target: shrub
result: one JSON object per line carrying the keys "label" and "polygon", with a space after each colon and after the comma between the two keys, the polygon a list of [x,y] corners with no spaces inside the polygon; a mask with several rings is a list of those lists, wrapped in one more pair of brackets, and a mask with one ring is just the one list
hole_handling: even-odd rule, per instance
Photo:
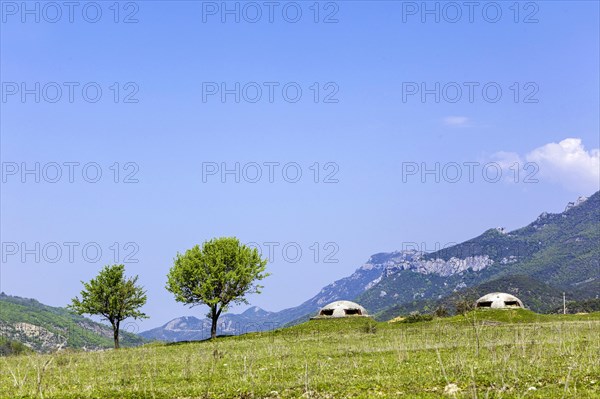
{"label": "shrub", "polygon": [[21,354],[32,353],[31,349],[25,345],[17,341],[8,340],[6,339],[0,338],[0,356],[20,355]]}
{"label": "shrub", "polygon": [[462,299],[459,299],[455,302],[456,314],[464,315],[474,309],[474,302],[464,298],[460,298]]}
{"label": "shrub", "polygon": [[433,320],[433,315],[429,314],[422,314],[416,311],[415,312],[411,312],[404,320],[401,321],[404,323],[413,323],[425,321],[429,321]]}
{"label": "shrub", "polygon": [[443,305],[439,305],[435,310],[434,313],[435,317],[441,318],[446,317],[450,316],[449,315],[448,309]]}

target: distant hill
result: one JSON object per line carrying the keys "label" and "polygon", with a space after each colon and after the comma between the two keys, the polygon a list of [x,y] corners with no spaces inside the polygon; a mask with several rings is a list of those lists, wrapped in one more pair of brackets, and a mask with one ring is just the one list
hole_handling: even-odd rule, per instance
{"label": "distant hill", "polygon": [[[277,312],[268,312],[257,307],[253,307],[240,314],[225,313],[220,317],[218,325],[218,334],[227,335],[236,335],[248,332],[271,330],[308,319],[309,315],[315,314],[319,308],[330,302],[341,299],[352,298],[362,292],[381,277],[383,271],[395,254],[376,254],[350,276],[337,281],[325,287],[315,296],[296,307],[287,309]],[[178,341],[201,340],[210,337],[211,321],[206,318],[201,319],[194,317],[178,317],[159,327],[140,333],[140,335],[146,338],[167,341]]]}
{"label": "distant hill", "polygon": [[[568,314],[570,314],[600,312],[600,298],[593,299],[588,299],[576,301],[570,301],[566,303],[566,309]],[[555,309],[553,313],[562,313],[563,309],[562,306]]]}
{"label": "distant hill", "polygon": [[[207,318],[201,319],[191,316],[184,316],[172,320],[162,326],[140,333],[141,336],[145,338],[170,342],[177,341],[188,341],[203,340],[211,337],[211,321]],[[265,311],[257,307],[253,307],[240,314],[225,314],[221,316],[219,320],[218,331],[219,335],[236,335],[251,332],[268,330],[269,319],[274,313]]]}
{"label": "distant hill", "polygon": [[[375,254],[352,274],[325,287],[316,295],[298,306],[277,312],[268,312],[254,308],[239,315],[227,314],[220,317],[218,334],[236,334],[260,330],[268,330],[305,321],[326,303],[342,299],[355,300],[382,319],[389,318],[415,310],[428,311],[441,304],[451,309],[458,296],[475,298],[491,291],[504,291],[513,293],[523,300],[528,308],[538,312],[551,312],[562,304],[562,291],[572,300],[583,300],[597,297],[600,293],[600,191],[591,196],[568,204],[564,212],[555,214],[543,213],[528,226],[509,232],[501,228],[489,229],[479,236],[454,246],[430,253],[411,250]],[[209,320],[193,318],[175,318],[163,326],[141,333],[143,337],[172,341],[207,338],[210,325]]]}
{"label": "distant hill", "polygon": [[[600,294],[598,290],[600,279],[600,192],[587,199],[581,198],[578,202],[569,204],[564,212],[556,214],[542,213],[534,222],[523,228],[508,232],[501,229],[490,229],[475,238],[442,250],[417,256],[415,261],[394,264],[386,268],[380,281],[358,296],[356,300],[372,312],[379,312],[391,307],[409,304],[422,300],[437,300],[448,296],[455,292],[496,280],[498,284],[484,285],[485,289],[496,291],[502,286],[501,282],[515,281],[501,278],[515,276],[529,276],[530,280],[520,280],[519,288],[526,291],[530,283],[533,290],[540,291],[539,284],[543,282],[548,297],[554,297],[558,291],[573,296],[593,298]],[[550,309],[544,302],[533,299],[528,304],[533,310],[542,311]]]}
{"label": "distant hill", "polygon": [[[416,311],[424,313],[432,312],[439,307],[444,307],[450,314],[454,314],[457,302],[463,300],[471,302],[490,292],[504,292],[512,294],[522,300],[527,308],[538,313],[562,313],[562,290],[544,283],[529,276],[515,275],[491,280],[476,286],[456,291],[440,299],[418,300],[390,307],[376,314],[376,319],[384,321]],[[587,293],[575,290],[570,293],[568,297],[570,301],[577,300],[587,297]]]}
{"label": "distant hill", "polygon": [[[21,343],[37,352],[50,352],[60,348],[74,348],[88,350],[95,350],[113,347],[112,328],[75,314],[64,308],[47,306],[33,299],[11,296],[0,293],[0,335],[3,339],[5,346],[11,346],[11,341]],[[135,346],[148,341],[134,334],[122,332],[122,346]]]}

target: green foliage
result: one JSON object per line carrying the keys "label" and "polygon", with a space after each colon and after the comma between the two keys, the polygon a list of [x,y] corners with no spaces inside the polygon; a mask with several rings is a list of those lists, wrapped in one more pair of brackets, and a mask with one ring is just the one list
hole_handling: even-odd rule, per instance
{"label": "green foliage", "polygon": [[264,272],[268,261],[261,258],[256,248],[250,248],[240,243],[238,239],[233,237],[222,237],[205,242],[201,248],[197,245],[182,254],[177,254],[173,266],[168,273],[166,289],[174,294],[176,301],[192,306],[202,304],[207,305],[210,310],[208,315],[213,321],[211,336],[216,337],[216,323],[221,313],[226,312],[231,303],[247,303],[245,295],[255,293],[260,293],[261,286],[254,283],[263,279],[269,275]]}
{"label": "green foliage", "polygon": [[418,312],[414,311],[416,312],[411,312],[408,316],[401,321],[403,323],[414,323],[433,320],[433,315],[429,314],[422,314]]}
{"label": "green foliage", "polygon": [[20,342],[7,339],[3,337],[0,337],[0,356],[5,356],[27,354],[34,352],[29,348]]}
{"label": "green foliage", "polygon": [[88,282],[82,282],[85,288],[81,292],[82,299],[74,298],[69,308],[79,314],[99,315],[111,323],[113,328],[115,348],[119,348],[119,328],[121,321],[130,318],[139,319],[148,317],[138,309],[146,303],[147,298],[144,289],[136,285],[139,276],[128,278],[124,275],[125,271],[124,265],[104,266],[97,276]]}
{"label": "green foliage", "polygon": [[[571,314],[582,313],[600,312],[600,299],[596,298],[594,299],[590,299],[578,301],[570,301],[566,303],[567,312]],[[560,307],[555,309],[554,313],[562,313],[564,308]]]}

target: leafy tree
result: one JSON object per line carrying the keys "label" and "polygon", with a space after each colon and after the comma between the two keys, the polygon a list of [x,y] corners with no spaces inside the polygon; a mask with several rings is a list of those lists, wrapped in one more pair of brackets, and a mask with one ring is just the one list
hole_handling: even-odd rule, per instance
{"label": "leafy tree", "polygon": [[264,273],[267,262],[261,258],[256,248],[252,249],[240,243],[236,237],[221,237],[203,243],[202,248],[197,245],[182,254],[178,253],[168,274],[166,289],[174,294],[176,301],[192,306],[204,304],[208,306],[210,310],[207,316],[212,319],[211,330],[211,339],[216,337],[218,319],[222,312],[226,312],[231,303],[248,303],[244,296],[253,293],[260,293],[261,286],[254,282],[263,279],[270,274]]}
{"label": "leafy tree", "polygon": [[145,304],[147,299],[146,294],[142,287],[136,285],[138,277],[126,278],[124,274],[125,269],[124,265],[113,265],[104,267],[95,278],[84,284],[84,288],[81,292],[82,300],[76,296],[68,307],[79,314],[99,315],[110,322],[113,329],[114,345],[115,349],[119,349],[119,329],[121,321],[131,317],[135,319],[148,318],[145,314],[137,310]]}

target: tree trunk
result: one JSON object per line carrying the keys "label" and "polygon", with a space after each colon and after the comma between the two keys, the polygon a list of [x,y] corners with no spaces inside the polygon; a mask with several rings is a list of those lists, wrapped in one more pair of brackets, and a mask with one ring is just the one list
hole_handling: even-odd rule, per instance
{"label": "tree trunk", "polygon": [[113,323],[113,329],[114,345],[114,349],[119,349],[119,322],[115,323],[117,324]]}
{"label": "tree trunk", "polygon": [[211,321],[212,319],[211,328],[211,339],[215,339],[217,335],[217,324],[221,311],[221,309],[217,310],[217,309],[216,305],[215,307],[211,309]]}
{"label": "tree trunk", "polygon": [[217,314],[213,312],[212,316],[211,333],[211,339],[212,339],[216,338],[217,332],[217,326],[218,316]]}

